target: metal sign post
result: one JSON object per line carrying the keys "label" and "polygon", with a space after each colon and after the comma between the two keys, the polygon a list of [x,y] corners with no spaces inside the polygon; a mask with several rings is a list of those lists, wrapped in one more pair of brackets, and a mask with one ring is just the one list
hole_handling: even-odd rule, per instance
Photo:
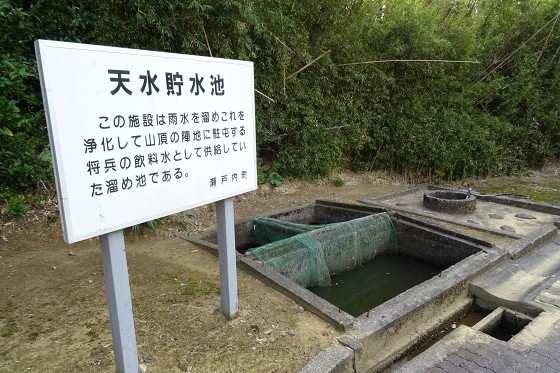
{"label": "metal sign post", "polygon": [[219,260],[220,285],[221,297],[221,308],[222,312],[227,318],[232,319],[236,317],[238,310],[237,275],[236,270],[236,252],[235,243],[234,220],[233,198],[222,200],[216,202],[216,209],[218,236]]}
{"label": "metal sign post", "polygon": [[115,358],[116,370],[117,373],[138,373],[139,368],[131,299],[126,258],[126,253],[123,233],[122,229],[114,232],[99,236],[107,299]]}

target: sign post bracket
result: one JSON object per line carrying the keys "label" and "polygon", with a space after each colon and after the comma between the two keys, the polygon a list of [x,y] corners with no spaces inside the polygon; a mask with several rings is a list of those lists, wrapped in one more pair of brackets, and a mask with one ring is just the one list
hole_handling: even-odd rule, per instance
{"label": "sign post bracket", "polygon": [[139,368],[134,325],[130,290],[123,230],[119,230],[111,233],[104,234],[99,237],[106,291],[112,335],[114,353],[117,373],[138,373]]}

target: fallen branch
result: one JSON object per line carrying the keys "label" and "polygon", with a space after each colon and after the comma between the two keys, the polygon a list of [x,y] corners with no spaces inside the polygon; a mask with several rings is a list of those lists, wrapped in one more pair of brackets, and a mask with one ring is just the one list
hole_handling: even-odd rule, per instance
{"label": "fallen branch", "polygon": [[331,52],[331,50],[327,50],[327,51],[323,53],[319,56],[301,68],[284,79],[285,82],[303,71],[316,62],[324,57]]}
{"label": "fallen branch", "polygon": [[377,60],[361,62],[356,62],[336,65],[339,66],[348,66],[368,64],[384,63],[399,62],[420,62],[429,63],[433,62],[442,63],[465,63],[478,64],[482,62],[478,61],[472,61],[452,60],[430,59],[391,59],[387,60]]}

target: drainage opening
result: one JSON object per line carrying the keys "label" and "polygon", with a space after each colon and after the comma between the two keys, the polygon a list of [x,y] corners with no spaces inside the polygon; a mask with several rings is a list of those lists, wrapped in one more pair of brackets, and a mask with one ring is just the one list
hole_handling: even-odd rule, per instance
{"label": "drainage opening", "polygon": [[494,338],[507,342],[518,333],[534,319],[527,315],[501,307],[499,307],[485,318],[475,325],[473,329],[481,331],[489,335]]}
{"label": "drainage opening", "polygon": [[454,330],[461,325],[472,327],[481,321],[489,314],[485,311],[473,304],[467,311],[467,312],[449,324],[445,325],[445,327],[436,332],[431,338],[413,348],[410,353],[394,364],[396,366],[402,365],[404,361],[409,361],[427,350]]}

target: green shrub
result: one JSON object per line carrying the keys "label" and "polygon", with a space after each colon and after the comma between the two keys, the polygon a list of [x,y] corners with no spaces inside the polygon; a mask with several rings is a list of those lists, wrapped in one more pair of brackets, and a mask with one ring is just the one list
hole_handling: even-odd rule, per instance
{"label": "green shrub", "polygon": [[8,197],[8,203],[5,210],[8,214],[15,217],[18,216],[23,217],[29,209],[29,205],[25,202],[25,196],[21,195],[13,195]]}
{"label": "green shrub", "polygon": [[345,185],[346,183],[346,181],[340,177],[338,175],[331,180],[331,183],[336,187],[341,187]]}
{"label": "green shrub", "polygon": [[414,178],[458,179],[472,176],[506,174],[541,165],[560,154],[560,63],[560,29],[557,25],[560,3],[552,0],[498,2],[401,0],[360,2],[352,0],[261,1],[223,0],[185,1],[180,0],[66,1],[0,1],[0,194],[36,189],[38,184],[52,182],[49,152],[32,42],[36,37],[254,61],[256,97],[257,156],[267,165],[267,172],[259,171],[259,183],[270,182],[271,170],[285,177],[302,177],[312,180],[329,175],[333,170],[348,167],[358,170],[393,170]]}

